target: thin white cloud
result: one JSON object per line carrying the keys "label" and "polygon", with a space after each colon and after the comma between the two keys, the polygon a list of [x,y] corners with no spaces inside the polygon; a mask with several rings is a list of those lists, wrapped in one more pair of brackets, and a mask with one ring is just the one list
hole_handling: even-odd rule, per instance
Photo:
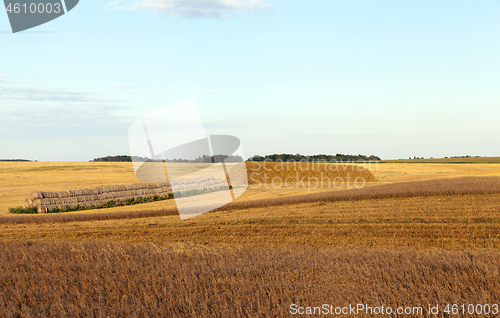
{"label": "thin white cloud", "polygon": [[264,0],[138,0],[134,3],[130,4],[121,0],[116,0],[107,4],[108,8],[126,10],[148,10],[153,12],[170,16],[193,18],[204,17],[221,18],[225,18],[250,11],[255,12],[263,12],[271,10],[273,6]]}
{"label": "thin white cloud", "polygon": [[112,89],[121,90],[134,90],[145,89],[145,87],[141,86],[109,86],[108,88]]}
{"label": "thin white cloud", "polygon": [[120,100],[94,96],[89,93],[63,89],[51,89],[38,87],[18,86],[4,86],[0,88],[0,100],[10,100],[33,101],[37,101],[41,102],[46,101],[69,102],[117,102]]}
{"label": "thin white cloud", "polygon": [[7,76],[0,74],[0,83],[22,83],[24,82],[17,80],[13,80],[5,77]]}
{"label": "thin white cloud", "polygon": [[112,127],[115,128],[119,127],[123,129],[134,120],[120,114],[125,107],[113,104],[91,103],[66,103],[54,105],[48,105],[35,102],[24,102],[24,104],[0,107],[0,132],[16,131],[16,127],[30,127],[42,130],[60,128],[82,129],[87,130],[91,128],[100,130]]}

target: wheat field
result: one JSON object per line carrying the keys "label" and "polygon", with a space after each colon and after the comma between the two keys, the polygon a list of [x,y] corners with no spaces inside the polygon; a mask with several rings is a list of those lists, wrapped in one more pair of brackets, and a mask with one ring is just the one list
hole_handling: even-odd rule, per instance
{"label": "wheat field", "polygon": [[[0,162],[0,215],[7,215],[9,208],[21,206],[32,191],[63,191],[71,189],[84,189],[105,186],[124,184],[132,184],[142,182],[135,177],[132,164],[124,162],[109,163],[97,162]],[[363,166],[372,172],[378,182],[367,182],[365,186],[373,186],[382,183],[408,182],[420,180],[425,180],[471,176],[500,176],[500,165],[479,163],[473,164],[413,164],[387,163],[379,164],[373,162]],[[310,188],[299,185],[290,187],[250,187],[237,201],[243,201],[286,196],[335,190],[335,189],[318,187]],[[111,212],[121,212],[170,208],[175,208],[175,203],[171,201],[163,201],[134,206],[115,207],[105,210]],[[90,213],[85,210],[79,213]]]}
{"label": "wheat field", "polygon": [[[136,183],[131,165],[125,163],[1,163],[2,167],[0,233],[0,317],[293,317],[291,306],[315,308],[327,304],[338,307],[360,304],[373,307],[410,308],[422,307],[423,314],[405,314],[409,317],[449,317],[442,311],[447,304],[491,306],[499,303],[500,243],[500,170],[498,164],[382,163],[370,170],[378,181],[369,183],[365,189],[342,190],[323,188],[250,188],[235,202],[219,210],[181,221],[172,202],[166,201],[107,209],[102,212],[89,211],[44,215],[8,215],[4,210],[22,200],[33,190],[57,191],[107,185]],[[429,304],[441,308],[438,315],[427,315]],[[371,317],[370,313],[362,312],[351,317]],[[474,312],[471,317],[485,317]]]}
{"label": "wheat field", "polygon": [[[3,317],[293,317],[291,309],[293,305],[302,307],[330,305],[336,307],[363,304],[368,307],[414,308],[421,307],[425,316],[446,317],[443,313],[436,315],[426,315],[429,304],[440,306],[441,312],[447,304],[476,304],[491,306],[500,302],[498,291],[500,284],[499,273],[500,255],[497,250],[422,250],[411,248],[363,248],[357,247],[323,248],[284,246],[269,248],[222,246],[217,248],[200,246],[155,244],[132,244],[101,242],[21,242],[1,243],[0,266],[0,312]],[[355,315],[343,315],[350,317],[373,317],[369,313],[362,311]],[[405,317],[423,317],[416,312]],[[467,315],[481,317],[486,315]]]}

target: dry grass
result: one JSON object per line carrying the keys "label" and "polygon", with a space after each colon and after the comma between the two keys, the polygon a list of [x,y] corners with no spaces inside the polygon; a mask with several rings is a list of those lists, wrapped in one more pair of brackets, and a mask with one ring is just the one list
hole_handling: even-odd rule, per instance
{"label": "dry grass", "polygon": [[[401,198],[410,197],[464,195],[477,194],[500,194],[500,178],[494,177],[487,177],[483,178],[469,178],[447,179],[383,185],[375,187],[337,191],[322,192],[310,194],[255,200],[239,200],[226,205],[215,211],[226,211],[246,209],[287,205],[293,205],[305,203],[360,200],[390,198]],[[6,216],[0,217],[0,223],[43,223],[100,220],[129,219],[133,218],[178,215],[176,208],[157,210],[142,210],[126,212],[88,213],[83,214],[74,213],[54,215]]]}
{"label": "dry grass", "polygon": [[433,180],[390,184],[356,189],[352,189],[340,191],[326,191],[318,193],[267,199],[248,201],[239,201],[233,202],[219,209],[220,210],[227,210],[260,207],[264,207],[323,201],[356,200],[383,198],[396,198],[409,197],[432,196],[460,195],[475,194],[495,194],[500,193],[500,178],[496,177],[470,177],[465,178]]}
{"label": "dry grass", "polygon": [[337,177],[347,183],[347,178],[354,180],[361,177],[365,182],[375,182],[377,181],[370,171],[359,165],[347,164],[343,165],[339,164],[313,163],[303,162],[246,162],[246,167],[247,173],[246,177],[249,185],[267,183],[273,184],[289,182],[297,182],[302,179],[309,181],[312,177],[318,182],[324,177],[331,185]]}
{"label": "dry grass", "polygon": [[[500,178],[486,177],[447,179],[454,176],[499,175],[497,165],[381,164],[374,174],[383,184],[358,190],[332,191],[317,189],[306,195],[310,189],[249,189],[242,198],[218,211],[181,221],[172,205],[145,205],[103,213],[93,212],[55,215],[1,216],[0,222],[0,317],[287,317],[292,303],[302,306],[320,306],[326,303],[335,306],[362,303],[371,306],[426,306],[430,304],[499,304],[500,272]],[[55,191],[113,184],[135,183],[131,166],[113,163],[97,169],[90,163],[72,165],[43,163],[38,171],[33,170],[38,162],[20,166],[1,172],[1,199],[11,200],[19,193],[25,195],[42,184]],[[441,180],[412,182],[436,177]]]}
{"label": "dry grass", "polygon": [[[380,198],[382,193],[377,193],[369,200],[359,200],[354,190],[353,196],[334,201],[318,196],[319,201],[306,203],[292,202],[284,205],[247,208],[240,206],[236,209],[209,213],[182,222],[173,210],[156,212],[152,210],[151,215],[132,215],[116,213],[101,221],[85,221],[72,214],[49,216],[21,216],[25,221],[36,217],[35,223],[9,224],[7,222],[19,222],[20,218],[10,217],[0,228],[0,237],[4,240],[66,240],[97,239],[140,242],[158,242],[208,244],[231,244],[261,246],[291,245],[310,246],[335,246],[349,244],[365,246],[409,246],[425,248],[500,248],[500,217],[498,209],[500,205],[500,194],[438,195],[421,196],[422,192],[416,191],[405,196],[388,192],[386,198]],[[485,183],[485,189],[490,191],[491,187]],[[476,189],[466,185],[463,189]],[[444,189],[435,188],[437,194]],[[160,216],[169,212],[172,216]],[[108,214],[96,214],[98,218]]]}
{"label": "dry grass", "polygon": [[500,163],[500,157],[471,157],[467,158],[442,158],[414,159],[392,160],[383,160],[379,162],[381,163],[431,163],[466,164],[485,164],[493,163],[497,164]]}
{"label": "dry grass", "polygon": [[[0,162],[0,214],[8,214],[8,208],[22,205],[31,192],[39,190],[48,191],[64,191],[70,189],[83,189],[102,186],[138,183],[131,163],[72,162]],[[394,164],[380,164],[372,163],[366,166],[381,183],[407,182],[443,178],[452,178],[468,176],[500,176],[500,165],[494,164]],[[250,187],[237,201],[253,200],[297,195],[307,193],[316,193],[333,190],[326,188],[311,188],[298,185],[288,188],[284,187],[278,188]],[[117,207],[109,209],[105,212],[131,212],[141,210],[145,211],[175,208],[175,202],[171,201],[158,202],[143,204],[131,207]],[[380,183],[368,184],[369,187]],[[91,211],[81,213],[95,213]]]}
{"label": "dry grass", "polygon": [[338,248],[316,249],[308,247],[242,248],[229,247],[207,248],[179,245],[120,244],[103,242],[67,243],[1,243],[0,266],[0,310],[2,317],[249,317],[290,317],[290,305],[309,306],[363,304],[374,306],[407,307],[452,304],[499,304],[500,254],[499,250],[453,251],[423,250],[407,248],[386,249],[380,248],[370,249],[347,246]]}
{"label": "dry grass", "polygon": [[0,213],[7,214],[9,207],[14,207],[22,205],[27,197],[34,191],[65,191],[71,189],[82,189],[119,184],[131,184],[139,182],[135,177],[132,165],[129,163],[110,163],[90,162],[86,163],[80,162],[0,162]]}
{"label": "dry grass", "polygon": [[416,181],[453,178],[472,176],[476,177],[491,176],[500,176],[500,164],[457,164],[435,163],[418,163],[413,164],[397,163],[381,163],[372,165],[370,170],[380,183],[411,182]]}

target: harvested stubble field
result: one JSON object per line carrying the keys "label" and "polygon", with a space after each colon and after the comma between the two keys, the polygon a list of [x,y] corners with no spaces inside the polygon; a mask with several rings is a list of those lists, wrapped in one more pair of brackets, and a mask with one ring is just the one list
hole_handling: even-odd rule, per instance
{"label": "harvested stubble field", "polygon": [[[166,243],[231,244],[257,246],[293,245],[322,247],[354,244],[364,246],[410,246],[422,248],[500,248],[500,178],[468,178],[460,180],[429,181],[376,187],[348,192],[335,192],[328,196],[323,193],[279,199],[268,199],[230,205],[217,212],[208,213],[182,222],[173,210],[165,210],[163,214],[141,215],[127,215],[113,214],[106,220],[94,221],[91,214],[82,215],[82,219],[77,214],[18,216],[2,217],[0,228],[0,237],[4,240],[97,240]],[[109,214],[102,213],[95,216],[103,217]]]}
{"label": "harvested stubble field", "polygon": [[411,159],[389,160],[383,160],[379,162],[381,163],[434,163],[461,164],[500,164],[500,157],[453,157],[451,158],[438,158],[416,159]]}
{"label": "harvested stubble field", "polygon": [[[340,307],[364,303],[369,306],[415,307],[439,304],[443,310],[445,304],[494,304],[500,302],[500,295],[496,292],[500,286],[499,264],[500,254],[494,250],[457,251],[421,250],[410,248],[323,248],[283,246],[272,248],[221,246],[216,248],[185,245],[132,244],[97,242],[73,243],[51,243],[30,242],[26,243],[1,243],[0,266],[0,312],[5,317],[287,317],[291,303],[306,307],[327,304]],[[359,316],[371,316],[361,312]]]}
{"label": "harvested stubble field", "polygon": [[[293,303],[303,307],[327,304],[338,306],[361,303],[371,306],[409,307],[452,304],[499,304],[500,273],[500,177],[450,178],[468,176],[495,176],[500,174],[497,164],[442,165],[443,173],[439,173],[438,164],[426,165],[380,164],[377,171],[372,171],[379,182],[365,189],[349,191],[314,190],[311,194],[292,197],[288,195],[308,194],[309,189],[249,189],[244,198],[221,210],[181,222],[170,206],[148,206],[145,210],[98,213],[19,216],[3,216],[0,220],[0,316],[11,317],[90,317],[125,317],[152,316],[177,317],[291,317],[289,306]],[[397,171],[407,169],[407,175],[398,177]],[[436,178],[440,180],[412,182]]]}
{"label": "harvested stubble field", "polygon": [[[132,163],[117,162],[113,163],[91,162],[85,163],[74,162],[0,162],[0,214],[8,214],[8,208],[21,206],[33,191],[49,191],[54,192],[94,188],[98,187],[131,184],[141,182],[135,177]],[[240,200],[255,199],[324,191],[320,188],[308,189],[300,185],[289,189],[285,188],[250,187]],[[128,206],[106,209],[107,212],[127,212],[141,210],[152,210],[176,207],[173,201],[165,201],[160,203],[151,203],[132,207]],[[182,170],[186,165],[169,163],[169,168]],[[199,166],[206,169],[206,164]],[[174,175],[179,171],[173,171]],[[191,164],[189,168],[193,169]]]}
{"label": "harvested stubble field", "polygon": [[[140,182],[136,178],[131,164],[123,162],[106,163],[102,162],[0,162],[0,215],[8,215],[8,208],[22,205],[27,197],[34,191],[65,191],[71,189],[84,189],[123,184],[132,184]],[[373,162],[364,166],[372,172],[378,182],[367,182],[367,186],[378,185],[382,183],[409,182],[413,181],[472,176],[500,176],[500,165],[479,163],[473,164],[410,164],[390,163],[378,164]],[[334,188],[322,187],[308,188],[301,185],[292,184],[291,187],[258,186],[252,185],[237,201],[244,201],[297,195],[307,193],[315,193],[335,190]],[[175,204],[172,200],[133,206],[115,207],[104,211],[109,212],[123,212],[156,210],[168,208],[175,208]],[[95,213],[91,211],[78,213]]]}

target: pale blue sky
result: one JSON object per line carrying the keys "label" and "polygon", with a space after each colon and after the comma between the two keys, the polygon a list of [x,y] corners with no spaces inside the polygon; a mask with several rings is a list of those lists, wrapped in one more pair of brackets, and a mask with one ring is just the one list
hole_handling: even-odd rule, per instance
{"label": "pale blue sky", "polygon": [[406,158],[410,156],[437,157],[459,155],[499,156],[500,80],[500,0],[342,1],[257,1],[138,0],[111,2],[81,0],[75,9],[58,19],[28,31],[12,34],[6,13],[0,13],[0,158],[23,158],[43,160],[89,160],[95,157],[128,153],[127,128],[140,117],[157,108],[192,97],[196,98],[208,132],[235,135],[241,139],[246,156],[283,152],[310,154],[325,153],[374,154],[384,158]]}

